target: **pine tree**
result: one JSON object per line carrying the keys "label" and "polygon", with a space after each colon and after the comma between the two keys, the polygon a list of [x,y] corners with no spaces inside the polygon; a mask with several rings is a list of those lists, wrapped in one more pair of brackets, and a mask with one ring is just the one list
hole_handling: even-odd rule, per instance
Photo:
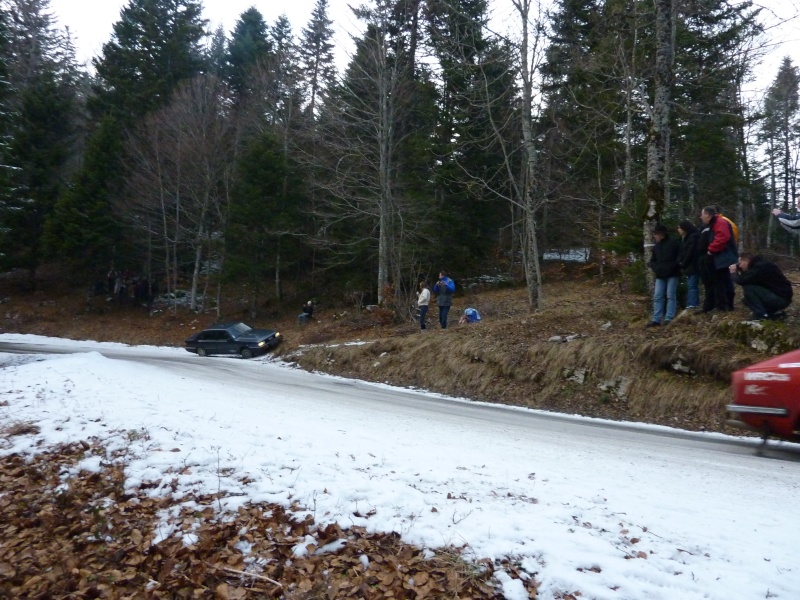
{"label": "pine tree", "polygon": [[86,158],[69,191],[56,205],[56,217],[48,225],[48,244],[55,252],[70,253],[78,267],[105,272],[115,259],[133,262],[135,255],[118,250],[125,244],[125,229],[114,222],[114,206],[121,202],[124,192],[124,141],[141,122],[145,115],[166,105],[181,82],[193,77],[207,68],[201,44],[206,21],[201,18],[201,3],[195,0],[130,0],[121,12],[119,21],[114,24],[112,39],[104,45],[102,55],[93,61],[97,73],[94,95],[88,103],[94,117],[95,127],[87,144]]}
{"label": "pine tree", "polygon": [[356,45],[356,52],[340,84],[332,92],[318,126],[320,145],[323,149],[318,158],[325,163],[314,165],[326,175],[322,188],[326,194],[325,205],[319,208],[327,243],[348,254],[333,257],[349,263],[355,254],[367,264],[378,264],[376,293],[379,303],[389,298],[390,285],[399,285],[409,241],[419,220],[418,208],[403,188],[403,151],[405,123],[414,104],[415,86],[406,62],[405,46],[393,16],[393,3],[379,0],[373,6],[360,8],[355,14],[365,22],[366,32]]}
{"label": "pine tree", "polygon": [[333,37],[332,21],[328,18],[328,0],[317,0],[308,24],[302,31],[298,50],[300,59],[300,70],[303,75],[303,81],[305,90],[306,110],[309,115],[314,116],[321,96],[333,83],[336,76],[333,53],[334,45],[332,41]]}
{"label": "pine tree", "polygon": [[213,33],[207,50],[207,61],[209,73],[222,79],[225,73],[227,56],[226,55],[227,38],[223,28],[220,24]]}
{"label": "pine tree", "polygon": [[78,75],[74,60],[74,51],[67,37],[55,28],[49,13],[49,0],[13,0],[9,37],[9,71],[7,137],[5,163],[10,169],[9,183],[11,188],[2,209],[5,234],[2,238],[4,266],[28,269],[30,286],[34,285],[36,272],[43,260],[42,240],[45,222],[49,217],[69,176],[74,157],[79,104],[77,93]]}
{"label": "pine tree", "polygon": [[797,194],[798,166],[797,146],[800,136],[800,68],[794,65],[790,57],[786,56],[783,60],[777,74],[764,99],[764,119],[763,130],[770,143],[769,159],[776,173],[776,179],[781,182],[779,200],[775,199],[772,204],[786,210],[796,210],[800,207],[796,206],[793,201]]}
{"label": "pine tree", "polygon": [[237,97],[242,98],[250,91],[253,72],[257,66],[267,60],[272,50],[268,27],[262,15],[254,6],[241,14],[236,24],[227,48],[225,78]]}
{"label": "pine tree", "polygon": [[484,0],[457,2],[449,0],[437,0],[426,3],[425,17],[432,47],[441,69],[442,84],[439,92],[435,151],[439,165],[435,170],[436,215],[435,220],[437,246],[441,251],[435,260],[449,265],[450,270],[477,268],[498,244],[498,233],[509,220],[509,207],[499,199],[508,193],[508,175],[502,150],[498,144],[497,127],[519,129],[519,122],[512,117],[517,90],[508,48],[487,37],[485,28],[488,21],[488,3]]}
{"label": "pine tree", "polygon": [[171,93],[181,81],[193,77],[205,68],[201,41],[205,34],[206,20],[201,18],[202,4],[197,0],[130,0],[121,12],[119,21],[114,24],[112,39],[103,46],[102,55],[93,61],[98,81],[96,89],[97,98],[93,105],[96,114],[110,114],[124,123],[130,123],[150,111],[165,105],[170,99]]}
{"label": "pine tree", "polygon": [[[9,33],[8,24],[11,17],[4,7],[0,4],[0,212],[4,209],[11,196],[12,187],[11,186],[12,168],[9,162],[10,158],[9,153],[10,125],[12,116],[10,102],[11,88],[9,78],[9,64],[10,58],[9,45]],[[5,244],[3,240],[7,228],[0,222],[0,248]]]}
{"label": "pine tree", "polygon": [[252,282],[252,307],[256,306],[262,290],[261,282],[271,279],[275,282],[275,297],[280,301],[282,293],[282,273],[302,258],[302,225],[305,220],[302,188],[297,176],[298,170],[288,163],[281,138],[269,132],[265,132],[250,141],[237,162],[237,182],[233,189],[229,224],[225,232],[227,258],[225,272],[228,277],[245,277]]}
{"label": "pine tree", "polygon": [[122,135],[119,124],[112,117],[106,117],[88,141],[83,160],[83,167],[76,175],[69,186],[57,201],[51,216],[46,222],[44,240],[48,255],[68,259],[76,269],[93,273],[104,272],[115,263],[115,259],[130,254],[122,236],[123,229],[112,209],[112,198],[121,195],[122,177],[112,175],[124,172],[122,157]]}

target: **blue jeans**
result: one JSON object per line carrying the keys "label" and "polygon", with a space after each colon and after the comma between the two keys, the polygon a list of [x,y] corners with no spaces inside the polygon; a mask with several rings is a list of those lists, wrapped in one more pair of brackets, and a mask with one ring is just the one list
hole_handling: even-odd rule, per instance
{"label": "blue jeans", "polygon": [[421,331],[426,329],[426,318],[429,307],[428,305],[419,306],[419,322]]}
{"label": "blue jeans", "polygon": [[[657,278],[655,284],[653,306],[653,316],[652,320],[655,322],[670,322],[675,316],[677,309],[677,292],[679,277],[676,276],[665,279]],[[666,298],[666,314],[664,314],[665,304],[665,296]]]}
{"label": "blue jeans", "polygon": [[699,274],[694,274],[692,275],[687,275],[687,302],[686,304],[687,308],[699,307],[700,298],[699,291]]}
{"label": "blue jeans", "polygon": [[439,306],[439,322],[442,329],[445,329],[447,326],[448,314],[451,306]]}

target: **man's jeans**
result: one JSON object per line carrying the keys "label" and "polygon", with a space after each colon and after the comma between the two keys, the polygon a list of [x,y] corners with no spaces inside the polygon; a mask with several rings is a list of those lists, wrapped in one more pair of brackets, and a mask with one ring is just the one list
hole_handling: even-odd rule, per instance
{"label": "man's jeans", "polygon": [[451,306],[439,306],[439,322],[442,329],[447,328],[448,314]]}
{"label": "man's jeans", "polygon": [[789,306],[792,300],[787,300],[778,296],[768,289],[764,287],[756,285],[743,285],[743,303],[751,309],[754,315],[761,317],[771,315],[784,309]]}
{"label": "man's jeans", "polygon": [[699,307],[700,303],[699,286],[699,274],[695,274],[691,275],[687,275],[687,300],[686,304],[687,308],[694,308]]}
{"label": "man's jeans", "polygon": [[[659,278],[655,279],[655,284],[653,306],[653,322],[670,322],[675,316],[677,309],[677,290],[680,277],[676,276],[665,279]],[[664,314],[665,306],[665,298],[666,300],[666,314]]]}

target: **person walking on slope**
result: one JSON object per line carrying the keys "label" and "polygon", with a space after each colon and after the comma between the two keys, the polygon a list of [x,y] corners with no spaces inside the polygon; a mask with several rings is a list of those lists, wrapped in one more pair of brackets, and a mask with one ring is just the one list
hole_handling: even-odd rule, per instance
{"label": "person walking on slope", "polygon": [[729,270],[733,277],[734,282],[742,286],[745,305],[752,310],[751,320],[759,320],[779,318],[785,315],[784,310],[791,302],[793,295],[792,285],[777,265],[757,255],[750,253],[744,253],[739,257],[738,264],[730,265]]}
{"label": "person walking on slope", "polygon": [[431,294],[426,280],[422,280],[419,285],[420,290],[418,294],[417,303],[419,314],[419,320],[420,330],[426,330],[426,318],[428,311]]}
{"label": "person walking on slope", "polygon": [[680,274],[679,260],[680,246],[680,240],[670,238],[667,227],[662,224],[657,224],[654,229],[654,236],[655,242],[650,263],[650,267],[654,272],[656,278],[654,291],[652,320],[645,327],[667,325],[672,321],[677,311],[677,291]]}
{"label": "person walking on slope", "polygon": [[439,322],[442,329],[446,329],[449,311],[452,304],[452,297],[455,290],[455,284],[451,278],[449,278],[446,271],[441,271],[439,275],[439,279],[434,289],[436,296],[437,305],[439,310]]}
{"label": "person walking on slope", "polygon": [[682,274],[687,275],[687,294],[686,309],[692,309],[699,308],[699,272],[697,263],[698,261],[698,241],[699,233],[693,223],[688,220],[682,220],[678,227],[678,231],[681,237],[681,242],[679,254],[679,264]]}

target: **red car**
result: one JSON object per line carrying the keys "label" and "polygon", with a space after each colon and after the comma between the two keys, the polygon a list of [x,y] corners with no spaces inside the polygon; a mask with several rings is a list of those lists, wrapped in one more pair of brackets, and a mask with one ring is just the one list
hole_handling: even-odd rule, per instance
{"label": "red car", "polygon": [[728,421],[729,424],[761,433],[765,442],[769,436],[800,443],[800,349],[791,352],[763,361],[734,372],[732,376],[734,403],[727,406],[727,410],[736,418]]}

